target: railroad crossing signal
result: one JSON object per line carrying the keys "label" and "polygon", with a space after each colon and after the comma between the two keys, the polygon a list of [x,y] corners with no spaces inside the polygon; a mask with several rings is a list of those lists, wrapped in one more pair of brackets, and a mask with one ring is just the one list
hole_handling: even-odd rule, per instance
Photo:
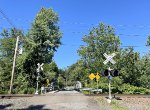
{"label": "railroad crossing signal", "polygon": [[103,75],[105,76],[109,76],[109,71],[110,73],[110,75],[114,77],[120,76],[119,75],[119,71],[117,70],[112,70],[106,69],[105,71],[104,69]]}
{"label": "railroad crossing signal", "polygon": [[102,63],[107,64],[109,61],[113,64],[117,63],[113,60],[113,57],[117,54],[113,53],[109,55],[108,56],[105,52],[103,55],[104,55],[106,59],[106,60]]}
{"label": "railroad crossing signal", "polygon": [[119,76],[119,71],[117,70],[113,70],[112,76],[114,77]]}
{"label": "railroad crossing signal", "polygon": [[41,67],[45,64],[42,63],[41,66],[39,62],[37,65],[38,65],[37,72],[40,73],[38,72],[43,71],[43,67]]}
{"label": "railroad crossing signal", "polygon": [[[104,76],[107,76],[109,81],[109,103],[110,103],[112,98],[111,93],[111,84],[112,76],[114,76],[114,77],[119,75],[119,74],[118,70],[111,71],[113,70],[111,69],[110,68],[110,67],[104,71]],[[115,64],[116,63],[113,58],[113,57],[117,54],[113,53],[109,55],[108,56],[105,52],[103,55],[104,55],[106,59],[103,63],[106,65],[108,62],[112,62],[110,63]]]}
{"label": "railroad crossing signal", "polygon": [[95,77],[97,81],[101,78],[100,77],[98,71],[96,75],[93,74],[95,73],[91,73],[89,76],[89,77],[92,81]]}
{"label": "railroad crossing signal", "polygon": [[42,70],[43,72],[43,67],[41,67],[45,64],[41,63],[43,64],[38,63],[37,66],[38,64],[37,73],[37,85],[35,94],[38,94],[38,89],[39,83],[38,85],[39,75]]}

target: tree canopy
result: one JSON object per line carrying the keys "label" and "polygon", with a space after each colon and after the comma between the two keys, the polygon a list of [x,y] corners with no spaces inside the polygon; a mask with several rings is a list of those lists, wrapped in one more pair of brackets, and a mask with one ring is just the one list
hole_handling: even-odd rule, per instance
{"label": "tree canopy", "polygon": [[[43,63],[48,65],[51,64],[54,54],[54,53],[60,45],[61,44],[60,40],[62,35],[59,29],[58,23],[59,19],[58,15],[51,9],[41,8],[41,9],[36,16],[31,26],[31,29],[26,33],[28,34],[23,34],[23,31],[15,29],[11,29],[10,32],[8,30],[4,30],[1,34],[2,38],[0,40],[0,52],[1,64],[0,66],[2,70],[3,70],[0,78],[1,80],[2,89],[4,88],[2,87],[6,87],[5,91],[8,91],[8,87],[10,83],[8,79],[7,81],[7,85],[2,83],[7,79],[5,78],[10,79],[12,65],[12,61],[14,53],[16,38],[18,36],[20,37],[19,46],[21,46],[22,47],[24,52],[21,56],[17,56],[16,67],[14,79],[14,87],[15,91],[12,92],[18,92],[20,91],[22,93],[33,92],[35,88],[36,84],[36,78],[37,74],[36,71],[38,62],[39,64]],[[40,83],[39,83],[41,86],[41,83],[46,83],[46,79],[50,77],[47,75],[49,71],[45,71],[40,73],[41,77],[40,78]],[[54,68],[52,68],[54,72],[58,74],[58,70]],[[47,67],[50,69],[52,65]],[[27,88],[31,88],[32,89],[27,89]],[[0,90],[1,91],[3,91],[4,90]],[[5,76],[7,77],[2,77]]]}

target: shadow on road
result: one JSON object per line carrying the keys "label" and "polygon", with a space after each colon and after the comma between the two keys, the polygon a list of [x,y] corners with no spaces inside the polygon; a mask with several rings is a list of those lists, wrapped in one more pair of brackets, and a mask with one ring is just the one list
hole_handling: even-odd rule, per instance
{"label": "shadow on road", "polygon": [[46,105],[30,105],[30,106],[22,110],[53,110],[51,109],[45,109],[44,106]]}
{"label": "shadow on road", "polygon": [[8,109],[6,108],[9,107],[13,105],[14,104],[7,104],[5,105],[0,105],[0,110]]}
{"label": "shadow on road", "polygon": [[[46,105],[31,105],[26,108],[18,108],[16,109],[27,110],[53,110],[51,109],[45,109],[44,106]],[[11,106],[13,106],[13,104],[7,104],[5,105],[0,105],[0,110],[4,110],[7,109],[5,110],[10,109],[15,108]]]}

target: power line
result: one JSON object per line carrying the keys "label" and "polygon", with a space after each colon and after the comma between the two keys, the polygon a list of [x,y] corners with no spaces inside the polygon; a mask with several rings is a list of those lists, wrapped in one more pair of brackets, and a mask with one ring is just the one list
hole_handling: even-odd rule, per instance
{"label": "power line", "polygon": [[4,10],[0,9],[0,12],[4,18],[3,19],[5,18],[10,25],[14,28],[15,26],[12,22],[3,11]]}
{"label": "power line", "polygon": [[0,26],[0,29],[11,29],[11,27],[5,28]]}
{"label": "power line", "polygon": [[[117,35],[117,33],[114,35],[119,36],[124,36],[135,37],[146,36],[144,37],[150,36],[150,34],[128,34],[118,33]],[[67,31],[68,33],[77,34],[84,34],[84,35],[88,34],[88,30],[87,32],[73,31],[69,31],[71,32]],[[0,26],[0,29],[12,29],[10,27],[6,28]],[[25,29],[24,27],[24,30],[31,30],[29,29]]]}
{"label": "power line", "polygon": [[[142,28],[150,28],[150,24],[146,25],[138,25],[134,24],[136,25],[126,24],[115,24],[110,26],[117,27],[124,27],[122,28],[129,27]],[[59,22],[59,24],[65,24],[70,25],[68,24],[73,25],[82,25],[95,26],[99,25],[99,23],[89,23],[79,22],[75,22],[61,21],[63,22]],[[18,18],[13,19],[16,21],[23,21],[30,22],[33,20],[24,19]],[[4,18],[6,17],[3,18],[0,18],[2,20],[4,20],[9,17]]]}
{"label": "power line", "polygon": [[[150,36],[150,34],[127,34],[119,33],[114,34],[117,36],[125,36],[134,37],[147,36],[145,37]],[[84,32],[78,31],[74,31],[70,30],[72,31],[67,31],[68,33],[77,34],[82,34],[86,35],[90,32],[86,30],[86,33],[84,29]],[[10,27],[6,28],[5,28],[1,26],[0,25],[0,29],[12,29]],[[23,30],[27,30],[27,31],[31,29],[29,28],[22,28]],[[62,31],[63,31],[63,30],[62,29]]]}
{"label": "power line", "polygon": [[[129,47],[138,48],[143,47],[147,47],[149,46],[141,45],[120,45],[120,47],[124,48]],[[62,46],[71,46],[69,47],[78,46],[87,46],[85,44],[81,44],[77,45],[78,44],[64,44],[63,42]]]}

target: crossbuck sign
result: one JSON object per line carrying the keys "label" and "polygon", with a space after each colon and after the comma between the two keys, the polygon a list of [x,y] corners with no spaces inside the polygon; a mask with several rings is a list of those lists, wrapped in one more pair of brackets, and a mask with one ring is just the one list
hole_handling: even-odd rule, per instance
{"label": "crossbuck sign", "polygon": [[117,54],[113,53],[109,55],[108,56],[105,52],[103,55],[104,55],[106,59],[106,60],[102,63],[107,64],[109,61],[113,64],[117,63],[113,60],[113,57]]}
{"label": "crossbuck sign", "polygon": [[41,63],[43,64],[38,63],[37,66],[38,64],[37,72],[40,72],[40,70],[43,71],[43,67],[41,67],[45,64]]}

